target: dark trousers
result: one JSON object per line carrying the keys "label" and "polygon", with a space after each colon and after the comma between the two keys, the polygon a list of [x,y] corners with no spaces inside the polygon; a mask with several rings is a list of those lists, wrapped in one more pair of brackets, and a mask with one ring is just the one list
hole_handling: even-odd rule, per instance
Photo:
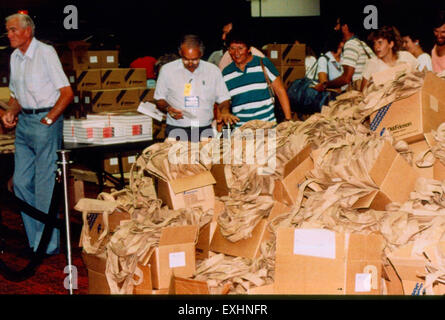
{"label": "dark trousers", "polygon": [[199,142],[203,138],[213,138],[213,129],[210,125],[203,127],[181,127],[169,125],[167,124],[165,133],[166,137],[173,139],[182,141],[186,141]]}

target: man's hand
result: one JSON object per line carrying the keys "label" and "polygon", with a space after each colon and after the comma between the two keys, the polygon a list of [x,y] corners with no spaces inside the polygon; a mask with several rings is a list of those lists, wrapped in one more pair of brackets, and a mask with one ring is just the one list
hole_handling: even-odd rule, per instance
{"label": "man's hand", "polygon": [[232,125],[240,121],[240,119],[229,112],[221,112],[220,117],[221,118],[217,120],[218,123],[223,122],[224,124],[228,124]]}
{"label": "man's hand", "polygon": [[319,92],[320,92],[324,91],[324,87],[322,83],[318,83],[318,84],[313,87],[313,88]]}
{"label": "man's hand", "polygon": [[1,118],[4,124],[5,128],[10,129],[16,126],[17,124],[18,119],[16,114],[11,110],[7,110],[3,115]]}
{"label": "man's hand", "polygon": [[168,106],[167,111],[170,116],[176,120],[182,119],[183,118],[183,114],[181,110],[173,108],[174,107]]}

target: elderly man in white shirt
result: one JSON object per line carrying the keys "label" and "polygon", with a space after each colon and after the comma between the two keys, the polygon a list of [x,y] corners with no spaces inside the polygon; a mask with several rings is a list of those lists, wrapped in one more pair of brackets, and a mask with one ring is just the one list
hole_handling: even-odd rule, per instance
{"label": "elderly man in white shirt", "polygon": [[179,52],[181,58],[168,63],[162,66],[157,82],[154,96],[157,108],[161,111],[167,113],[166,125],[166,136],[176,139],[193,141],[197,142],[202,138],[208,138],[213,136],[212,123],[214,119],[214,108],[215,102],[223,113],[221,121],[228,122],[233,117],[226,112],[230,107],[230,96],[220,70],[214,64],[201,60],[204,48],[201,40],[195,35],[185,35],[181,41]]}
{"label": "elderly man in white shirt", "polygon": [[[53,47],[45,44],[34,38],[34,23],[29,16],[22,14],[15,14],[6,18],[6,28],[11,47],[16,48],[11,55],[10,68],[10,82],[9,87],[11,94],[8,104],[9,108],[1,118],[6,128],[16,127],[15,136],[15,166],[13,178],[14,190],[15,195],[33,207],[43,212],[47,213],[50,207],[55,181],[57,150],[61,148],[63,127],[63,119],[62,114],[73,98],[73,92],[56,53]],[[37,250],[44,227],[42,223],[22,213],[24,224],[30,247],[33,251]],[[60,244],[60,231],[55,229],[46,250],[46,254],[55,254],[59,252]]]}

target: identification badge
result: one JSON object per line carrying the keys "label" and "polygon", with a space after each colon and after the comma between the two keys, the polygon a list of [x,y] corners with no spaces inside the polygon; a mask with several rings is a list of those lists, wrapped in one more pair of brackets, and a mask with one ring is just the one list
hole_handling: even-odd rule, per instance
{"label": "identification badge", "polygon": [[186,83],[184,86],[184,96],[186,97],[190,96],[192,88],[192,84],[190,83]]}
{"label": "identification badge", "polygon": [[199,108],[199,97],[197,96],[186,96],[185,99],[184,104],[186,108]]}

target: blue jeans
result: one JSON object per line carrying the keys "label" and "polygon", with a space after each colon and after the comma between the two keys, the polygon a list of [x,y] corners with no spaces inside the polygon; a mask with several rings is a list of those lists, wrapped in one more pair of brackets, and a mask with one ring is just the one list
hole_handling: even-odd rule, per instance
{"label": "blue jeans", "polygon": [[[40,123],[40,119],[45,116],[47,112],[36,114],[26,114],[20,113],[18,117],[18,122],[15,135],[15,166],[13,178],[14,190],[16,196],[30,205],[43,212],[48,213],[50,206],[54,189],[58,158],[57,151],[61,148],[63,127],[63,117],[59,117],[50,127]],[[43,230],[44,224],[30,217],[22,212],[22,217],[24,224],[30,247],[35,251],[37,250]],[[46,253],[51,254],[58,253],[60,246],[60,230],[54,228]]]}

